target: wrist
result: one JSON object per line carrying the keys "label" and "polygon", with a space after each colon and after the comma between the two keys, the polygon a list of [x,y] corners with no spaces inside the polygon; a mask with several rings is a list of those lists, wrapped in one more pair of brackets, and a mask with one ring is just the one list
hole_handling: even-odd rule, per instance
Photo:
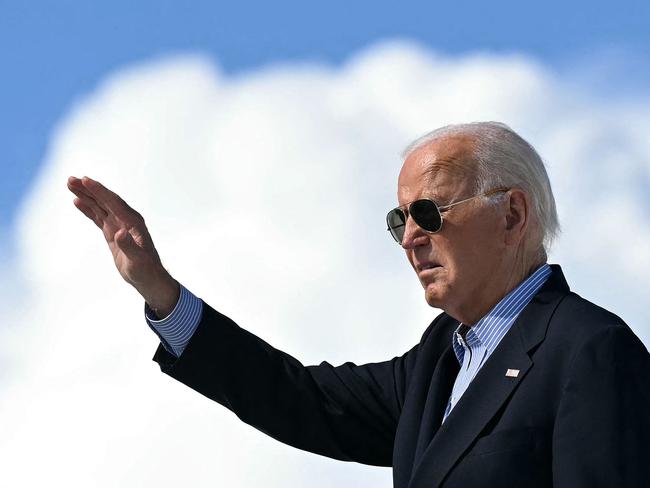
{"label": "wrist", "polygon": [[142,290],[138,290],[154,313],[161,319],[165,318],[171,314],[179,300],[180,296],[180,286],[178,282],[166,272],[152,285]]}

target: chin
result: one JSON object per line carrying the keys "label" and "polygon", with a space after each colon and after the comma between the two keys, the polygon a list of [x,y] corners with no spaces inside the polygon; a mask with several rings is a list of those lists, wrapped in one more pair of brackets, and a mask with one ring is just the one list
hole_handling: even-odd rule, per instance
{"label": "chin", "polygon": [[425,288],[425,299],[429,306],[440,309],[444,310],[444,300],[439,290],[429,285],[429,287]]}

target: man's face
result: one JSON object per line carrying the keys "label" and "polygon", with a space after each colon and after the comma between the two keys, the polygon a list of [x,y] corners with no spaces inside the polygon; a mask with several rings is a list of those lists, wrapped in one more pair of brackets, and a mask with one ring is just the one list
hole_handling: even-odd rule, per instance
{"label": "man's face", "polygon": [[[506,223],[498,209],[482,199],[477,198],[442,212],[443,224],[439,233],[431,234],[424,231],[408,216],[402,246],[424,289],[426,301],[430,306],[442,309],[456,318],[468,315],[467,311],[493,294],[500,263],[504,257],[505,247],[501,230]],[[399,176],[398,187],[398,199],[400,207],[422,198],[434,200],[439,205],[444,205],[474,196],[474,185],[475,167],[471,156],[472,140],[466,136],[450,136],[428,144],[412,153],[405,161]]]}

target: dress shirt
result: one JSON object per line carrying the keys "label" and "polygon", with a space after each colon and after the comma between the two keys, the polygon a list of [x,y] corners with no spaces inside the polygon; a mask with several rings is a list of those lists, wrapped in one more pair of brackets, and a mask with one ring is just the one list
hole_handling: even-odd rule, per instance
{"label": "dress shirt", "polygon": [[147,322],[150,327],[158,336],[164,348],[169,352],[177,357],[181,355],[186,346],[200,322],[203,308],[203,302],[182,285],[180,285],[180,297],[173,311],[165,318],[159,319],[150,307],[145,302],[145,314]]}
{"label": "dress shirt", "polygon": [[520,313],[545,282],[551,273],[551,269],[548,264],[544,264],[515,288],[500,301],[482,318],[475,325],[471,327],[461,323],[452,336],[452,346],[460,366],[443,418],[443,423],[485,362],[494,351],[499,343],[511,327]]}

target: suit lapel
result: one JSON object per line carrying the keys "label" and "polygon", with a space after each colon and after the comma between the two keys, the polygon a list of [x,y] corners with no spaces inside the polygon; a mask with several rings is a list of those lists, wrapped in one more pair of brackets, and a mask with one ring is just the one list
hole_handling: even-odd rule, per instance
{"label": "suit lapel", "polygon": [[[549,321],[556,307],[569,290],[559,266],[552,266],[553,273],[538,293],[523,311],[476,376],[443,424],[438,428],[423,421],[423,425],[434,437],[424,449],[418,444],[417,454],[409,487],[430,486],[439,486],[445,477],[523,380],[533,363],[528,353],[544,339]],[[430,411],[424,410],[439,427],[441,419],[440,408],[444,410],[451,387],[438,389],[442,393],[430,392]],[[434,388],[446,382],[434,376],[430,387]],[[507,369],[520,370],[516,377],[506,376]],[[440,368],[440,373],[453,371],[448,365]],[[443,359],[449,360],[449,354],[444,354]],[[452,386],[456,375],[450,379]],[[451,359],[456,360],[452,352]]]}
{"label": "suit lapel", "polygon": [[[499,346],[499,355],[496,350],[481,369],[426,449],[418,465],[414,471],[410,486],[420,486],[419,479],[427,480],[422,486],[439,486],[445,476],[498,410],[525,376],[532,363],[529,357],[521,348],[520,339],[517,334],[508,333]],[[506,369],[520,369],[519,375],[515,378],[505,377]]]}
{"label": "suit lapel", "polygon": [[430,384],[424,410],[425,414],[422,419],[419,432],[417,445],[414,460],[414,465],[417,466],[423,454],[434,436],[439,429],[454,382],[459,370],[459,364],[455,355],[450,341],[449,345],[443,353],[435,368]]}

